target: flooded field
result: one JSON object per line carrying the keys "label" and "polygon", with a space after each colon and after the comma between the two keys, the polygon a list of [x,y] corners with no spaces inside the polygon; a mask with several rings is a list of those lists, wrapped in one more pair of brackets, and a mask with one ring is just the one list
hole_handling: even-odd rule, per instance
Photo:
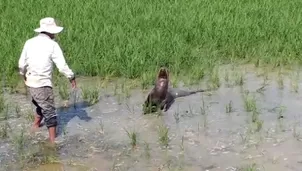
{"label": "flooded field", "polygon": [[[29,132],[32,120],[32,106],[26,95],[22,94],[5,95],[4,99],[9,106],[9,110],[3,110],[1,119],[0,162],[1,170],[18,170],[21,165],[29,167],[40,164],[36,167],[27,170],[48,171],[93,171],[107,171],[111,170],[120,171],[182,171],[257,171],[297,171],[302,169],[302,156],[301,113],[302,109],[300,92],[301,78],[298,71],[285,71],[285,70],[270,72],[266,69],[258,69],[247,65],[240,68],[222,67],[220,71],[196,86],[189,86],[187,81],[178,84],[177,88],[184,90],[192,90],[209,87],[216,88],[209,92],[199,93],[184,97],[177,98],[168,111],[157,114],[142,115],[142,104],[149,90],[131,89],[130,85],[122,82],[115,84],[108,82],[104,87],[104,81],[93,78],[84,78],[78,79],[79,89],[74,91],[70,96],[68,107],[64,107],[64,101],[60,99],[61,95],[57,92],[56,100],[60,122],[57,139],[58,143],[57,151],[50,150],[44,143],[48,135],[44,125],[39,132],[33,135]],[[99,87],[99,96],[94,92],[89,92],[88,88]],[[81,88],[86,90],[85,103],[80,93]]]}

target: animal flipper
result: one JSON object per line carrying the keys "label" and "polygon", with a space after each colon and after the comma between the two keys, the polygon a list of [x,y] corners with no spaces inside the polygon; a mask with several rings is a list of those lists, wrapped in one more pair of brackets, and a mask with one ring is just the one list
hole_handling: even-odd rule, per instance
{"label": "animal flipper", "polygon": [[202,89],[191,91],[184,90],[174,89],[172,90],[171,88],[170,93],[174,98],[187,96],[198,93],[199,92],[204,92],[208,90]]}
{"label": "animal flipper", "polygon": [[205,89],[198,89],[200,90],[190,91],[188,92],[191,94],[195,94],[199,92],[205,92],[209,90]]}

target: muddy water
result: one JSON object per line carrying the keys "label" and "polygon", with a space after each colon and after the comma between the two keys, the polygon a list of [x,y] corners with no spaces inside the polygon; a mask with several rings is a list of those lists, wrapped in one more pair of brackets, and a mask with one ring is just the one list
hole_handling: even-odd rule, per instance
{"label": "muddy water", "polygon": [[[300,112],[302,108],[300,90],[296,93],[292,85],[297,81],[297,85],[301,87],[301,82],[292,76],[297,71],[289,72],[283,75],[284,88],[280,90],[278,82],[278,73],[268,73],[267,85],[260,91],[266,76],[260,75],[267,72],[245,66],[240,69],[236,69],[230,73],[230,83],[239,77],[232,77],[232,73],[244,72],[244,85],[229,86],[225,81],[226,68],[222,68],[220,79],[222,83],[219,89],[209,92],[196,94],[176,99],[170,109],[161,116],[147,115],[142,115],[142,109],[141,105],[147,93],[137,89],[131,91],[131,98],[122,100],[119,95],[115,96],[111,89],[102,89],[99,103],[89,107],[84,105],[81,99],[70,98],[70,107],[66,109],[60,108],[62,102],[57,98],[58,113],[60,118],[59,134],[57,139],[60,147],[58,153],[61,164],[48,164],[40,166],[35,170],[101,170],[123,170],[136,171],[175,170],[198,171],[209,170],[216,171],[225,170],[230,171],[240,167],[256,163],[258,170],[291,171],[301,170],[302,164],[301,120]],[[252,114],[244,109],[243,92],[247,90],[255,96],[259,117],[259,122],[264,122],[260,131],[255,131],[255,126],[251,121]],[[0,140],[0,165],[2,166],[13,158],[14,154],[13,145],[7,140]],[[167,149],[163,149],[159,141],[158,128],[162,124],[169,128],[169,145]],[[6,98],[13,103],[19,103],[24,110],[30,109],[31,105],[24,95],[11,95]],[[28,128],[31,123],[21,118],[9,118],[10,125],[14,125],[13,133],[22,129],[21,124],[25,123]],[[137,131],[137,147],[133,150],[130,145],[130,140],[125,131]],[[79,86],[99,85],[100,81],[96,79],[86,80],[78,80]],[[230,114],[226,112],[226,106],[231,102],[233,110]],[[40,135],[47,136],[46,128],[42,126]],[[207,82],[202,82],[199,87],[205,87]],[[180,88],[187,89],[184,85],[180,84]],[[10,113],[15,116],[13,108]],[[284,109],[281,114],[279,109]]]}

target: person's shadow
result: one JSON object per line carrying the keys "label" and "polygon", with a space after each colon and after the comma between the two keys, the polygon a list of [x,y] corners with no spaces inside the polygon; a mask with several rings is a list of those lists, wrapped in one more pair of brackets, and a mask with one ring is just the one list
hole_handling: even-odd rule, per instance
{"label": "person's shadow", "polygon": [[79,102],[71,104],[67,107],[62,106],[57,108],[58,127],[57,128],[57,137],[63,134],[64,130],[66,126],[74,117],[78,117],[78,118],[87,122],[91,120],[92,119],[87,113],[84,109],[88,105],[84,102]]}

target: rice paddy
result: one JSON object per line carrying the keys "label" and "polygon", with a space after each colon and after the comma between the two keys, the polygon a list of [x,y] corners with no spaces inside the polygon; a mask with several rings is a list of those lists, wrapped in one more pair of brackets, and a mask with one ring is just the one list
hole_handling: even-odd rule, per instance
{"label": "rice paddy", "polygon": [[[0,71],[1,75],[0,114],[0,170],[101,170],[130,171],[143,170],[184,170],[189,171],[210,170],[245,171],[268,170],[300,170],[302,161],[301,146],[300,88],[301,82],[300,72],[302,41],[302,16],[302,1],[269,0],[261,1],[202,0],[184,1],[107,0],[101,1],[93,0],[88,2],[63,0],[43,1],[0,1],[0,50],[1,57]],[[38,26],[40,19],[48,16],[54,17],[65,30],[56,38],[63,50],[67,63],[77,76],[78,89],[72,90],[67,80],[55,68],[54,77],[54,86],[57,110],[60,123],[58,133],[58,148],[51,148],[44,142],[48,133],[44,126],[36,135],[28,132],[33,120],[33,109],[26,90],[16,68],[24,42],[35,34],[33,30]],[[170,88],[210,89],[210,91],[176,99],[171,108],[166,112],[158,111],[155,115],[143,114],[143,103],[155,80],[156,74],[160,66],[169,68],[171,79]]]}

